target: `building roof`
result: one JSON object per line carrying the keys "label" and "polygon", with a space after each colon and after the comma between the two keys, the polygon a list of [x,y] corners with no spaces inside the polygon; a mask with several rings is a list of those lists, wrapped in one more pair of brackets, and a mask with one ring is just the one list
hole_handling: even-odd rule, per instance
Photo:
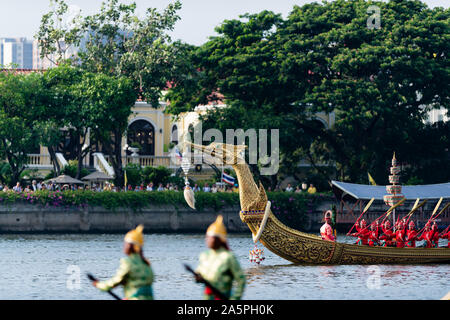
{"label": "building roof", "polygon": [[[368,199],[375,198],[375,200],[383,200],[383,196],[388,194],[386,190],[386,186],[378,186],[358,184],[336,181],[332,181],[332,188],[338,199],[347,198],[349,197],[357,200],[360,199]],[[450,183],[446,183],[425,185],[406,186],[402,186],[402,194],[409,200],[414,200],[418,198],[425,200],[426,199],[450,198]]]}

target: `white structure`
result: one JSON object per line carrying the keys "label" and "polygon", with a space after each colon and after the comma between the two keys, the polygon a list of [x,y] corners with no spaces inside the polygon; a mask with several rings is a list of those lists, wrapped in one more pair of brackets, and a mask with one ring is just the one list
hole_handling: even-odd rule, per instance
{"label": "white structure", "polygon": [[445,108],[442,108],[438,109],[434,109],[428,112],[428,116],[427,123],[435,123],[440,121],[444,121],[445,122],[449,121],[449,117]]}
{"label": "white structure", "polygon": [[0,38],[0,63],[3,67],[25,69],[33,69],[33,41],[30,41],[25,38]]}
{"label": "white structure", "polygon": [[[45,70],[50,68],[55,67],[55,63],[58,59],[58,54],[53,54],[46,58],[41,58],[40,55],[41,52],[39,47],[38,40],[33,40],[33,69],[41,69]],[[64,53],[64,58],[67,59],[73,56],[77,56],[78,49],[71,46],[71,47],[66,48],[64,41],[60,41],[60,45]]]}

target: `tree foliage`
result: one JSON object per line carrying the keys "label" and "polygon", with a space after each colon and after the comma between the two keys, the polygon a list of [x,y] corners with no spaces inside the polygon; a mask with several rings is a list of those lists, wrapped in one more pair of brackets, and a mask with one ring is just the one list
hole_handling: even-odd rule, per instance
{"label": "tree foliage", "polygon": [[[378,2],[336,0],[332,2],[312,3],[294,7],[287,19],[269,11],[224,21],[216,30],[218,34],[203,45],[190,50],[190,66],[185,77],[174,84],[168,97],[171,101],[170,112],[177,114],[191,110],[198,104],[204,104],[223,99],[229,107],[210,111],[204,118],[208,126],[223,128],[279,128],[282,171],[293,173],[298,169],[298,161],[303,158],[310,160],[317,171],[321,171],[320,163],[336,166],[338,179],[367,183],[367,172],[371,173],[379,184],[387,182],[389,162],[394,151],[399,159],[413,168],[419,168],[430,162],[448,163],[448,150],[449,132],[444,130],[425,125],[428,110],[443,108],[450,109],[449,96],[449,67],[448,62],[450,9],[430,8],[418,0]],[[369,5],[376,5],[380,8],[381,28],[369,29],[367,25]],[[335,125],[330,128],[318,125],[314,118],[317,113],[330,114],[335,117]],[[442,175],[422,178],[427,182],[439,182],[450,177]],[[442,135],[437,145],[420,137]]]}

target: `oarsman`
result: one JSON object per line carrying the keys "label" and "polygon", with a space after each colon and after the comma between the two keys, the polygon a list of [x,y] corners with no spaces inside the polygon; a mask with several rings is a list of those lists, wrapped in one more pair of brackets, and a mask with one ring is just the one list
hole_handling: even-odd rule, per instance
{"label": "oarsman", "polygon": [[406,237],[406,228],[405,224],[403,220],[400,220],[398,223],[397,229],[395,233],[396,245],[397,248],[403,248],[405,247]]}
{"label": "oarsman", "polygon": [[432,248],[438,248],[439,238],[439,232],[438,227],[435,220],[434,222],[433,220],[433,224],[431,228],[431,233],[430,238],[432,246]]}
{"label": "oarsman", "polygon": [[415,225],[413,221],[412,220],[409,222],[408,229],[406,235],[406,246],[409,247],[415,247],[416,245],[416,240],[418,233],[416,229],[415,230]]}
{"label": "oarsman", "polygon": [[424,230],[421,235],[416,239],[419,241],[424,240],[426,244],[422,244],[421,247],[425,246],[427,248],[431,248],[432,246],[431,241],[429,237],[430,237],[431,226],[429,222],[428,221],[425,225]]}
{"label": "oarsman", "polygon": [[428,248],[437,248],[438,246],[439,238],[439,234],[437,226],[435,220],[432,225],[429,221],[425,226],[425,230],[422,234],[417,240],[425,240],[425,247]]}
{"label": "oarsman", "polygon": [[351,236],[358,237],[358,239],[356,242],[356,244],[363,245],[368,245],[369,230],[367,230],[367,224],[365,220],[363,218],[359,223],[359,225],[357,221],[355,224],[355,227],[357,231],[356,233],[352,233]]}
{"label": "oarsman", "polygon": [[320,233],[323,240],[330,241],[334,241],[336,240],[334,235],[333,234],[333,229],[331,225],[331,217],[332,213],[331,210],[329,210],[325,212],[324,218],[325,222],[320,229]]}
{"label": "oarsman", "polygon": [[445,232],[439,237],[443,239],[447,239],[448,241],[447,247],[450,248],[450,231],[447,227],[447,232]]}
{"label": "oarsman", "polygon": [[368,235],[368,245],[372,247],[374,246],[378,246],[379,245],[378,232],[378,226],[376,223],[372,223],[370,227],[371,230],[370,231]]}
{"label": "oarsman", "polygon": [[[223,222],[223,218],[220,214],[214,223],[209,226],[206,233],[206,245],[210,249],[200,254],[199,261],[199,265],[196,270],[196,280],[201,283],[204,278],[213,287],[231,300],[236,300],[241,299],[246,283],[246,279],[244,274],[236,257],[230,250],[227,243],[227,235],[226,228]],[[220,299],[209,286],[205,286],[204,296],[206,300],[218,300]],[[233,291],[233,282],[237,282]]]}
{"label": "oarsman", "polygon": [[382,246],[386,246],[390,247],[395,246],[395,242],[393,241],[395,238],[395,234],[393,231],[389,220],[386,220],[382,225],[382,229],[383,233],[380,237],[380,245]]}
{"label": "oarsman", "polygon": [[130,300],[153,300],[153,293],[152,286],[154,275],[150,263],[143,255],[143,246],[144,242],[143,229],[143,225],[139,225],[137,228],[127,233],[124,239],[124,245],[123,249],[127,257],[120,259],[120,266],[113,278],[105,281],[97,281],[93,282],[93,285],[103,291],[107,291],[119,285],[123,285],[124,291],[125,299]]}

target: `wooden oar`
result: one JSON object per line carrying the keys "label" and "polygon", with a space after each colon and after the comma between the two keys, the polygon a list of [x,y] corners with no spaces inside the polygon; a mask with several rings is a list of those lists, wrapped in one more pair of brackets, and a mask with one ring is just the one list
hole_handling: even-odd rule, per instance
{"label": "wooden oar", "polygon": [[406,199],[404,198],[401,200],[396,204],[390,208],[382,215],[376,219],[369,225],[367,226],[363,229],[360,231],[363,231],[367,229],[377,221],[383,217],[384,215],[385,217],[381,223],[382,224],[393,210],[397,207],[401,205]]}
{"label": "wooden oar", "polygon": [[[108,293],[117,300],[122,300],[122,299],[110,290],[108,290],[107,293]],[[88,273],[87,276],[92,282],[95,282],[99,280],[93,276],[94,275]]]}
{"label": "wooden oar", "polygon": [[[390,208],[389,209],[385,214],[386,215],[383,220],[382,223],[387,219],[390,214],[394,209],[402,204],[406,201],[406,198],[401,199],[397,204],[396,204]],[[375,220],[375,221],[379,219],[379,218]]]}
{"label": "wooden oar", "polygon": [[441,211],[434,217],[433,216],[433,220],[434,220],[441,214],[450,206],[450,202],[448,203],[447,203]]}
{"label": "wooden oar", "polygon": [[363,210],[362,214],[359,216],[355,223],[347,234],[348,235],[350,234],[353,229],[355,225],[360,219],[364,213],[366,213],[368,209],[369,209],[375,198],[371,198],[371,199]]}
{"label": "wooden oar", "polygon": [[[226,296],[219,290],[212,285],[211,284],[210,282],[206,280],[202,277],[200,281],[200,282],[204,284],[208,287],[210,288],[214,295],[218,297],[222,300],[228,300],[230,299]],[[198,276],[198,272],[197,274],[189,265],[185,264],[184,265],[185,269],[191,273],[195,276]]]}
{"label": "wooden oar", "polygon": [[440,233],[440,236],[442,236],[447,233],[447,232],[450,228],[450,225]]}
{"label": "wooden oar", "polygon": [[408,219],[407,221],[409,221],[409,219],[412,215],[413,213],[426,204],[428,200],[425,200],[418,205],[417,206],[417,201],[420,199],[417,199],[417,200],[413,207],[411,211],[402,218],[404,219]]}
{"label": "wooden oar", "polygon": [[421,233],[425,230],[426,225],[433,219],[434,219],[443,212],[444,212],[446,208],[450,205],[450,203],[449,203],[445,206],[444,207],[435,218],[434,216],[438,209],[443,199],[443,197],[441,197],[432,213],[431,217],[428,220],[425,224],[423,228],[418,232],[417,237],[419,237]]}

